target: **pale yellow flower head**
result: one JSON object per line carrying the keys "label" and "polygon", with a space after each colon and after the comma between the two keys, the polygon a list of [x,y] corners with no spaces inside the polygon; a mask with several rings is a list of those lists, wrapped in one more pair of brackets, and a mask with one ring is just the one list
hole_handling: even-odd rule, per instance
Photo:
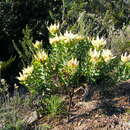
{"label": "pale yellow flower head", "polygon": [[21,76],[17,77],[18,80],[23,81],[27,80],[28,76],[30,76],[32,73],[34,68],[32,67],[34,66],[28,66],[28,67],[23,69],[21,74],[21,72],[18,74]]}
{"label": "pale yellow flower head", "polygon": [[49,40],[51,45],[52,44],[56,44],[60,42],[61,38],[61,37],[56,35],[54,38],[50,38]]}
{"label": "pale yellow flower head", "polygon": [[105,46],[106,44],[106,40],[102,39],[104,38],[99,38],[99,37],[98,35],[96,39],[92,39],[91,44],[92,42],[92,44],[95,49],[99,49]]}
{"label": "pale yellow flower head", "polygon": [[62,36],[61,32],[59,36],[57,35],[54,37],[49,39],[51,45],[52,44],[56,44],[60,42],[67,44],[69,44],[69,45],[73,43],[77,43],[75,42],[79,43],[78,42],[85,39],[85,37],[81,35],[75,34],[74,34],[70,31],[71,32],[66,31]]}
{"label": "pale yellow flower head", "polygon": [[48,55],[46,54],[44,50],[42,51],[37,52],[36,56],[35,54],[34,57],[36,60],[36,61],[41,62],[43,62],[47,60],[48,59]]}
{"label": "pale yellow flower head", "polygon": [[49,32],[53,34],[56,34],[59,30],[59,23],[57,24],[52,24],[54,25],[51,24],[48,28]]}
{"label": "pale yellow flower head", "polygon": [[65,43],[75,42],[73,41],[75,41],[77,36],[79,35],[75,34],[74,34],[70,31],[71,32],[66,31],[64,34],[64,37],[63,38]]}
{"label": "pale yellow flower head", "polygon": [[76,40],[77,42],[87,39],[85,37],[81,35],[77,35]]}
{"label": "pale yellow flower head", "polygon": [[64,34],[64,37],[71,39],[75,39],[77,36],[77,34],[73,34],[70,30],[70,32],[66,31]]}
{"label": "pale yellow flower head", "polygon": [[80,41],[85,40],[85,37],[81,35],[72,33],[70,30],[69,32],[67,31],[64,33],[65,34],[60,36],[61,40],[62,41],[67,44],[70,43],[78,43]]}
{"label": "pale yellow flower head", "polygon": [[77,59],[72,58],[69,62],[68,60],[67,66],[70,68],[75,68],[79,65],[79,61],[78,63]]}
{"label": "pale yellow flower head", "polygon": [[66,68],[68,72],[68,73],[72,74],[75,73],[79,64],[79,61],[76,61],[78,60],[73,58],[67,62],[66,67],[68,68]]}
{"label": "pale yellow flower head", "polygon": [[27,66],[29,67],[25,68],[22,70],[23,74],[29,74],[30,75],[31,74],[33,70],[33,66]]}
{"label": "pale yellow flower head", "polygon": [[130,55],[126,54],[128,53],[126,51],[123,56],[123,53],[121,56],[121,60],[124,64],[125,63],[130,61]]}
{"label": "pale yellow flower head", "polygon": [[102,56],[105,62],[107,63],[114,58],[115,58],[112,53],[111,50],[107,49],[103,49],[102,54]]}
{"label": "pale yellow flower head", "polygon": [[94,63],[96,63],[100,61],[100,51],[97,51],[95,48],[93,51],[91,48],[89,54],[91,58],[90,61]]}
{"label": "pale yellow flower head", "polygon": [[20,81],[24,81],[27,80],[28,76],[29,75],[24,75],[21,73],[19,73],[20,76],[16,78]]}
{"label": "pale yellow flower head", "polygon": [[42,47],[42,42],[41,41],[37,41],[33,44],[34,48],[41,49]]}

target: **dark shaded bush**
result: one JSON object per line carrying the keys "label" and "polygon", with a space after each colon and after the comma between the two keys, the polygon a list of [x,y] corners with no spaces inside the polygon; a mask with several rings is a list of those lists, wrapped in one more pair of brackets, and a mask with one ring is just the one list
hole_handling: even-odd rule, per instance
{"label": "dark shaded bush", "polygon": [[[58,10],[59,7],[55,5],[57,5],[57,1],[53,0],[8,0],[8,2],[4,0],[2,1],[4,2],[0,2],[0,61],[7,61],[10,57],[14,57],[15,55],[16,59],[15,60],[8,69],[5,70],[7,71],[2,72],[1,77],[7,79],[8,82],[14,82],[15,76],[17,73],[22,67],[21,59],[20,58],[18,54],[13,45],[13,42],[15,42],[16,46],[19,48],[21,48],[21,44],[20,40],[22,40],[23,36],[23,29],[25,29],[26,25],[32,30],[31,34],[34,42],[37,40],[43,40],[43,47],[45,48],[49,48],[48,31],[47,26],[46,28],[47,23],[49,24],[55,20],[52,17],[54,12]],[[55,17],[58,18],[58,17],[59,16]]]}

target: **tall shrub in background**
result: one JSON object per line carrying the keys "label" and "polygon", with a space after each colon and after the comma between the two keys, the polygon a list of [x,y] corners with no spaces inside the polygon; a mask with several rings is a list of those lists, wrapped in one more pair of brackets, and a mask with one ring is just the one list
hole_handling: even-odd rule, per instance
{"label": "tall shrub in background", "polygon": [[[68,29],[74,30],[76,32],[80,31],[82,33],[88,35],[96,36],[97,34],[101,36],[106,36],[107,38],[110,30],[111,32],[112,28],[114,32],[116,29],[120,29],[124,26],[122,25],[128,25],[129,23],[130,18],[129,13],[129,8],[130,4],[129,1],[119,0],[118,2],[115,0],[111,1],[99,0],[90,0],[86,1],[82,0],[83,1],[76,1],[78,0],[71,1],[65,0],[66,5],[65,8],[66,12],[65,13],[65,20],[63,26],[67,28]],[[76,15],[73,15],[74,14]]]}
{"label": "tall shrub in background", "polygon": [[32,54],[33,56],[35,52],[33,46],[32,41],[33,43],[33,39],[31,35],[31,29],[27,28],[29,27],[27,25],[26,27],[23,31],[24,36],[22,40],[20,42],[20,47],[16,45],[18,44],[14,43],[13,42],[14,47],[19,55],[20,58],[24,67],[27,67],[25,66],[30,64],[32,59]]}
{"label": "tall shrub in background", "polygon": [[122,30],[120,30],[116,33],[110,33],[110,38],[111,40],[110,45],[114,54],[119,55],[122,53],[125,53],[126,51],[130,53],[130,36],[129,38],[130,30],[130,25],[126,26],[124,26]]}
{"label": "tall shrub in background", "polygon": [[[55,18],[53,19],[51,14],[52,12],[56,12],[59,7],[55,1],[55,0],[50,1],[46,0],[4,0],[0,1],[0,50],[0,61],[7,61],[12,55],[12,57],[16,57],[15,61],[11,64],[10,68],[6,69],[6,71],[2,72],[2,78],[3,78],[7,79],[8,83],[12,85],[16,81],[15,77],[17,73],[17,71],[19,71],[21,67],[19,67],[24,61],[25,66],[29,63],[26,63],[30,61],[26,58],[31,56],[28,55],[25,59],[25,55],[22,54],[26,54],[21,49],[23,45],[26,46],[23,40],[24,35],[22,30],[26,28],[26,24],[32,30],[31,35],[32,35],[32,39],[30,39],[34,42],[37,40],[41,40],[45,41],[43,47],[48,49],[50,46],[49,47],[48,35],[48,31],[46,26],[47,22],[50,24],[50,22],[53,22]],[[23,55],[19,59],[19,55],[15,49],[16,47],[20,50],[19,52],[21,52],[20,56]],[[16,46],[14,49],[13,42],[14,42]]]}

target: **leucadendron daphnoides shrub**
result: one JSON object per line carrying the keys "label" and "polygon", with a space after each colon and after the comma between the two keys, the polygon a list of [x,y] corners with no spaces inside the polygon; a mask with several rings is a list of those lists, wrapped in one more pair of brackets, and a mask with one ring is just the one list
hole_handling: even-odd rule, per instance
{"label": "leucadendron daphnoides shrub", "polygon": [[48,94],[56,93],[56,89],[60,87],[63,88],[65,87],[67,91],[68,91],[75,87],[79,85],[80,77],[84,76],[87,83],[96,84],[100,84],[100,82],[104,83],[104,86],[114,85],[118,82],[129,79],[130,77],[130,55],[126,53],[119,56],[114,56],[111,51],[111,50],[106,48],[106,40],[98,36],[95,38],[91,38],[83,36],[79,34],[75,34],[67,31],[63,34],[59,31],[60,24],[55,24],[48,27],[49,33],[50,31],[50,36],[49,40],[52,47],[50,55],[44,50],[40,47],[42,46],[40,41],[38,41],[34,44],[35,53],[31,65],[26,68],[24,68],[17,78],[21,81],[20,82],[26,86],[31,94],[36,95],[34,94],[50,95]]}

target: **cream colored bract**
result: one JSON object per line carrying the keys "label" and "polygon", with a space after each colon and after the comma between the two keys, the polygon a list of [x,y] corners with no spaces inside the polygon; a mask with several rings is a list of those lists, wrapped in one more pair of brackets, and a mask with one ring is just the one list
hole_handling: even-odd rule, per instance
{"label": "cream colored bract", "polygon": [[111,50],[107,49],[103,49],[102,54],[102,56],[105,62],[108,63],[111,59],[115,58],[112,53]]}
{"label": "cream colored bract", "polygon": [[121,56],[121,60],[124,64],[125,63],[130,61],[130,55],[126,54],[128,53],[126,51],[123,56],[123,53]]}
{"label": "cream colored bract", "polygon": [[54,25],[51,24],[48,28],[49,32],[53,34],[56,34],[58,32],[59,28],[59,23],[57,24],[52,24]]}
{"label": "cream colored bract", "polygon": [[32,67],[34,66],[28,66],[28,67],[23,69],[21,74],[21,72],[18,74],[21,76],[17,77],[18,80],[23,81],[27,80],[28,76],[30,76],[32,73],[34,68]]}
{"label": "cream colored bract", "polygon": [[42,42],[41,41],[37,41],[33,44],[34,48],[39,49],[43,48],[42,47]]}
{"label": "cream colored bract", "polygon": [[94,48],[96,49],[100,49],[100,48],[105,46],[106,44],[106,40],[102,39],[104,38],[99,38],[99,37],[98,35],[96,39],[93,38],[91,42]]}
{"label": "cream colored bract", "polygon": [[89,54],[91,58],[90,61],[96,63],[100,61],[100,51],[97,51],[95,48],[93,51],[91,48]]}
{"label": "cream colored bract", "polygon": [[47,60],[48,56],[43,49],[42,51],[38,51],[36,55],[34,55],[34,58],[37,60],[35,61],[42,62],[43,62]]}

